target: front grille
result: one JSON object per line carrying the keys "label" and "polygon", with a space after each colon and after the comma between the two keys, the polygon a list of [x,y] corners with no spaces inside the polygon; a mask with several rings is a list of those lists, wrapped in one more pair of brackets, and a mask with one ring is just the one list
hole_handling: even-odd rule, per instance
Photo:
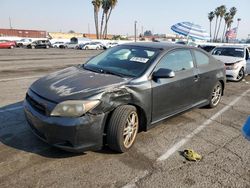
{"label": "front grille", "polygon": [[39,112],[44,115],[46,115],[46,110],[45,106],[44,106],[36,101],[27,94],[26,97],[26,99],[31,106]]}

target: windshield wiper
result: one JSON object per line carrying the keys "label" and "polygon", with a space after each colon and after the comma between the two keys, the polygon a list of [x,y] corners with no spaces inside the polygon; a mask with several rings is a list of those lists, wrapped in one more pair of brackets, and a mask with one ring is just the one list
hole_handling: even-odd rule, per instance
{"label": "windshield wiper", "polygon": [[116,72],[110,70],[97,67],[89,66],[88,67],[84,66],[83,67],[84,69],[95,72],[103,74],[108,74],[117,76],[122,77],[133,77],[131,76],[120,73]]}
{"label": "windshield wiper", "polygon": [[104,69],[100,69],[100,71],[101,73],[113,75],[121,77],[128,76],[121,73],[114,72],[110,70]]}

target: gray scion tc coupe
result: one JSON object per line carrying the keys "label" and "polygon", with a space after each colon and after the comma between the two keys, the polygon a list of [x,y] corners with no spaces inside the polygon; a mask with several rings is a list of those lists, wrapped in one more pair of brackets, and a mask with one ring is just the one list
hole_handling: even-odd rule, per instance
{"label": "gray scion tc coupe", "polygon": [[68,151],[79,152],[83,152],[89,150],[97,150],[101,149],[103,145],[108,145],[112,149],[119,152],[125,152],[133,146],[138,132],[148,130],[156,123],[167,118],[195,107],[208,106],[212,108],[218,106],[225,87],[225,69],[223,63],[215,59],[210,55],[204,51],[197,48],[182,45],[159,43],[130,43],[111,48],[91,59],[82,65],[74,66],[48,75],[38,80],[32,84],[28,90],[24,103],[25,114],[28,122],[34,134],[44,141],[52,145]]}

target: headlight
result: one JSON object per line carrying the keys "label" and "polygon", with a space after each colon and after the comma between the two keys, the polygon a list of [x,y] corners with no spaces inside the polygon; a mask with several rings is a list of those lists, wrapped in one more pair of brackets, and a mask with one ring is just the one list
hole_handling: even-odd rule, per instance
{"label": "headlight", "polygon": [[226,68],[228,70],[236,70],[237,69],[239,64],[237,63],[233,63],[235,64],[227,65]]}
{"label": "headlight", "polygon": [[101,102],[98,100],[91,100],[87,101],[79,100],[68,100],[70,101],[65,101],[61,103],[60,103],[55,107],[51,113],[51,116],[69,117],[79,117],[83,115],[92,109],[93,109]]}

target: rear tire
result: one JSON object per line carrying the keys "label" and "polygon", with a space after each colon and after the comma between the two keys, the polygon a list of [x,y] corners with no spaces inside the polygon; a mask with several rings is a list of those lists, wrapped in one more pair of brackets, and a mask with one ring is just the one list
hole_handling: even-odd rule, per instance
{"label": "rear tire", "polygon": [[129,105],[125,105],[119,107],[114,110],[111,117],[108,125],[107,134],[107,143],[108,145],[111,149],[121,153],[128,151],[133,145],[135,141],[138,132],[139,126],[139,119],[136,108],[133,106]]}
{"label": "rear tire", "polygon": [[219,103],[220,102],[223,90],[221,82],[217,82],[212,91],[211,96],[210,94],[210,99],[208,107],[211,108],[215,108]]}

